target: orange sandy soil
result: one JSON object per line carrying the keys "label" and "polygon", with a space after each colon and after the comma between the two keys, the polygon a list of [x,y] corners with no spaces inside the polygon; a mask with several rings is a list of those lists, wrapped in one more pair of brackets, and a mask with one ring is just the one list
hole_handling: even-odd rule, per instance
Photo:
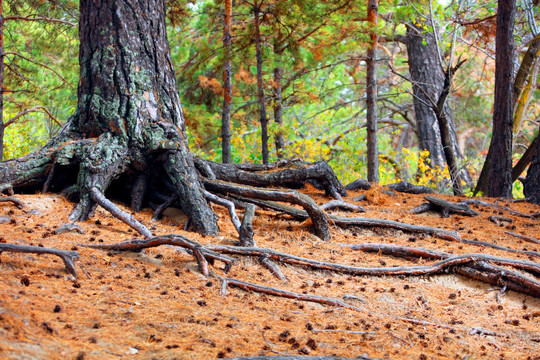
{"label": "orange sandy soil", "polygon": [[[193,258],[182,251],[166,246],[149,249],[144,253],[116,253],[82,247],[78,244],[112,243],[138,237],[130,228],[99,207],[93,219],[79,224],[86,234],[69,233],[55,235],[51,232],[66,222],[73,205],[58,195],[17,195],[27,205],[22,210],[7,202],[0,203],[0,216],[10,217],[12,222],[0,225],[0,241],[80,251],[80,259],[76,262],[79,278],[75,283],[66,272],[61,259],[51,255],[2,253],[0,268],[0,359],[111,359],[123,357],[137,359],[211,359],[266,354],[364,356],[389,359],[540,359],[540,300],[509,291],[501,294],[498,288],[451,274],[426,277],[357,277],[287,265],[280,266],[288,281],[280,281],[254,259],[240,258],[226,276],[287,290],[344,299],[362,310],[347,309],[288,299],[230,288],[226,297],[220,296],[220,279],[201,275]],[[254,224],[256,245],[300,256],[344,264],[375,267],[414,264],[406,260],[352,250],[342,245],[376,242],[415,246],[458,254],[477,252],[539,262],[536,258],[387,229],[331,229],[331,241],[323,242],[310,232],[310,225],[258,210]],[[368,211],[360,216],[389,219],[459,231],[465,238],[483,240],[513,248],[540,251],[540,246],[504,234],[509,230],[540,239],[540,221],[518,217],[484,208],[476,209],[481,215],[475,218],[452,215],[446,219],[435,213],[412,215],[406,211],[424,202],[422,195],[399,194],[390,197],[376,189],[366,192],[369,200],[360,202]],[[204,244],[234,244],[237,236],[225,209],[215,206],[221,231],[218,237],[203,236],[181,230],[187,218],[178,211],[171,211],[159,222],[151,222],[152,211],[147,209],[135,215],[156,235],[178,233]],[[526,213],[539,213],[540,207],[525,203],[506,203],[510,208]],[[512,224],[499,227],[487,219],[495,213],[512,218]],[[330,200],[314,189],[303,189],[321,204]],[[222,263],[217,262],[210,270],[225,277]],[[432,325],[419,325],[395,318],[406,318],[425,321]],[[474,329],[483,329],[494,335],[476,334]],[[348,202],[362,192],[349,192]],[[452,202],[459,199],[440,195]],[[428,264],[423,259],[416,264]]]}

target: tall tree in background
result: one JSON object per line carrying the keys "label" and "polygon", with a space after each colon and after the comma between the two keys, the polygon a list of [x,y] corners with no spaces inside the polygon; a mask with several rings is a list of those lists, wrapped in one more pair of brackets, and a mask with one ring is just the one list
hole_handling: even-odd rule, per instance
{"label": "tall tree in background", "polygon": [[[14,58],[22,61],[42,68],[58,77],[65,84],[70,85],[69,82],[50,66],[24,55],[17,51],[7,50],[4,41],[4,32],[6,29],[6,23],[20,22],[27,23],[36,23],[52,25],[65,25],[73,28],[76,24],[66,20],[52,17],[53,16],[61,15],[65,16],[68,11],[63,8],[72,6],[72,2],[67,2],[61,6],[52,6],[57,9],[49,9],[49,4],[35,3],[30,2],[28,5],[33,12],[29,15],[22,15],[17,13],[4,16],[3,11],[4,5],[4,1],[0,0],[0,162],[4,156],[4,136],[6,128],[22,118],[26,115],[37,112],[41,112],[47,115],[51,119],[60,127],[61,125],[55,117],[47,107],[42,105],[36,104],[37,100],[32,99],[33,103],[20,106],[19,111],[5,121],[4,116],[5,109],[4,94],[15,90],[11,89],[6,92],[5,65],[6,59],[8,62],[8,68],[21,80],[27,82],[31,81],[23,75],[25,71],[15,64]],[[19,7],[24,7],[26,11],[25,2],[7,2],[9,7],[17,12]],[[40,87],[39,92],[47,92],[48,89],[44,89]],[[53,28],[55,32],[60,31],[60,28]],[[46,16],[41,15],[42,11],[46,13]]]}
{"label": "tall tree in background", "polygon": [[493,133],[488,153],[492,153],[489,180],[488,195],[492,197],[512,197],[512,136],[513,114],[514,54],[515,54],[513,33],[516,8],[515,0],[499,0],[497,11],[496,52],[495,89],[493,123]]}
{"label": "tall tree in background", "polygon": [[223,77],[223,101],[221,133],[222,139],[222,163],[231,163],[231,113],[232,93],[231,74],[232,76],[231,63],[231,45],[232,41],[231,32],[232,4],[232,0],[225,0],[225,9],[223,31],[224,64]]}
{"label": "tall tree in background", "polygon": [[378,183],[379,181],[379,166],[378,137],[377,130],[378,126],[377,109],[377,78],[376,69],[377,45],[378,39],[377,30],[378,0],[368,0],[367,9],[367,17],[370,27],[370,43],[368,44],[367,59],[366,102],[367,111],[366,115],[367,125],[367,149],[368,171],[368,181]]}
{"label": "tall tree in background", "polygon": [[[445,158],[442,145],[440,128],[433,107],[443,90],[445,81],[445,77],[439,55],[438,45],[433,33],[424,31],[422,24],[407,24],[406,42],[410,77],[413,84],[414,104],[417,126],[417,132],[420,148],[428,150],[430,154],[431,166],[445,167]],[[461,156],[457,142],[457,136],[449,105],[446,102],[443,109],[448,120],[455,150],[459,157]]]}
{"label": "tall tree in background", "polygon": [[261,44],[262,40],[260,30],[260,24],[261,8],[265,0],[261,0],[260,2],[255,1],[252,6],[253,6],[254,25],[256,51],[257,73],[257,82],[259,106],[259,118],[261,126],[261,145],[263,164],[268,164],[269,160],[269,154],[268,141],[269,137],[268,130],[268,121],[266,109],[266,104],[263,79],[263,61]]}
{"label": "tall tree in background", "polygon": [[[139,209],[145,197],[151,198],[167,188],[178,197],[182,208],[189,214],[195,228],[202,233],[215,234],[218,230],[215,215],[205,199],[186,140],[184,118],[179,98],[175,74],[171,62],[165,20],[164,0],[148,0],[143,2],[131,0],[103,0],[98,8],[92,0],[82,0],[80,4],[80,78],[77,109],[62,133],[52,140],[42,149],[23,158],[0,163],[0,181],[13,184],[15,188],[38,188],[48,181],[61,189],[77,178],[76,192],[79,200],[70,217],[72,221],[84,220],[92,213],[98,193],[104,194],[114,180],[124,174],[123,183],[131,189],[132,208]],[[54,171],[54,167],[61,167],[61,171]]]}

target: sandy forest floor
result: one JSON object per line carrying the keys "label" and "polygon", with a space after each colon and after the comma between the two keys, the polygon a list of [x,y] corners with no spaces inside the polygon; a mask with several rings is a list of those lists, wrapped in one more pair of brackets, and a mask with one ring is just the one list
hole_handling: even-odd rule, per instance
{"label": "sandy forest floor", "polygon": [[[94,218],[80,224],[85,233],[53,234],[54,230],[66,222],[73,205],[58,195],[16,195],[26,205],[22,210],[8,202],[0,203],[0,217],[9,217],[8,221],[0,225],[0,242],[50,247],[78,251],[81,257],[76,263],[79,278],[75,283],[64,269],[62,260],[55,256],[4,252],[0,259],[0,359],[111,359],[123,357],[137,359],[210,359],[257,355],[335,355],[345,357],[365,356],[388,359],[540,359],[540,300],[462,277],[451,273],[426,277],[386,277],[352,276],[289,265],[280,266],[288,280],[280,281],[254,259],[240,258],[226,276],[294,292],[325,296],[344,300],[358,309],[335,307],[230,288],[226,296],[220,296],[220,281],[216,276],[203,277],[193,257],[178,249],[164,246],[148,249],[143,253],[121,253],[85,248],[78,244],[112,243],[139,237],[134,231],[99,207]],[[254,224],[256,245],[300,256],[343,264],[372,267],[427,264],[434,262],[420,259],[414,262],[389,256],[352,250],[346,244],[387,243],[434,249],[454,254],[479,253],[538,262],[540,258],[387,229],[343,229],[331,227],[331,241],[323,242],[310,232],[309,222],[299,223],[287,217],[258,209]],[[367,212],[356,216],[389,219],[459,231],[464,238],[481,240],[515,249],[540,251],[540,246],[504,233],[510,231],[540,239],[540,220],[521,217],[489,208],[473,207],[482,214],[476,217],[453,215],[445,219],[439,213],[409,214],[409,210],[424,202],[422,195],[399,194],[392,196],[373,190],[349,192],[348,201],[363,193],[368,199],[357,203],[367,207]],[[237,235],[224,208],[213,206],[219,216],[220,235],[216,238],[182,231],[187,216],[171,208],[160,222],[151,222],[152,212],[149,208],[134,215],[155,234],[182,234],[202,244],[235,244]],[[525,203],[507,203],[507,207],[528,214],[540,212],[540,207]],[[320,191],[310,188],[302,191],[314,197],[319,204],[329,201]],[[511,218],[513,223],[494,224],[487,218],[493,214]],[[216,274],[225,276],[221,262],[209,268]],[[451,202],[460,199],[439,195]],[[343,212],[344,217],[357,215]]]}

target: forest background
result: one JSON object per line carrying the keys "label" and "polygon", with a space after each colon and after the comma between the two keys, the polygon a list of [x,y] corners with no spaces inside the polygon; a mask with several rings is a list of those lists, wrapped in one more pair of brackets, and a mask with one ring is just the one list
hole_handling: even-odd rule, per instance
{"label": "forest background", "polygon": [[[341,0],[319,1],[294,0],[220,1],[167,1],[169,42],[183,106],[191,151],[202,157],[222,162],[222,124],[224,103],[228,90],[224,69],[229,59],[231,70],[231,162],[261,162],[263,158],[260,120],[264,114],[268,119],[269,161],[294,157],[309,161],[326,160],[344,183],[367,176],[367,63],[369,46],[375,34],[378,41],[376,61],[379,171],[381,184],[405,180],[434,188],[441,192],[451,192],[452,186],[442,151],[420,147],[426,140],[418,122],[430,121],[431,135],[437,137],[438,128],[432,120],[421,119],[417,106],[428,105],[415,88],[425,86],[424,95],[442,85],[437,79],[444,79],[445,67],[466,60],[454,73],[452,90],[447,102],[456,133],[453,142],[459,155],[460,170],[468,173],[462,180],[467,193],[471,194],[485,159],[490,141],[494,106],[496,1],[380,1],[376,24],[367,20],[367,1]],[[78,1],[2,1],[3,53],[3,160],[15,158],[37,149],[58,132],[75,110],[78,76]],[[538,71],[540,63],[537,52],[515,112],[513,158],[516,163],[538,134],[540,115]],[[531,0],[521,0],[518,4],[514,33],[516,46],[515,61],[517,70],[532,42],[538,38],[539,4]],[[434,61],[438,64],[425,75],[434,83],[415,81],[412,64]],[[228,8],[230,12],[230,48],[224,35]],[[411,36],[421,40],[422,51],[412,51]],[[523,197],[521,182],[514,181],[514,197]]]}

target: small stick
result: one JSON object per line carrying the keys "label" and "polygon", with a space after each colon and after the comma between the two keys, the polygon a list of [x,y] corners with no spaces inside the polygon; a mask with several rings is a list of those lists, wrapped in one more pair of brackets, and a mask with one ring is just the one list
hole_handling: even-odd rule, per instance
{"label": "small stick", "polygon": [[79,252],[60,250],[59,249],[40,247],[23,245],[0,243],[0,254],[5,251],[13,252],[26,253],[49,254],[55,255],[60,257],[64,262],[65,267],[68,272],[73,275],[76,280],[77,276],[74,262],[79,256]]}
{"label": "small stick", "polygon": [[516,233],[508,231],[505,231],[505,233],[529,242],[537,244],[540,244],[540,240],[537,239],[529,236],[523,235]]}
{"label": "small stick", "polygon": [[24,203],[18,199],[13,197],[0,197],[0,202],[11,202],[17,206],[20,209],[24,208]]}
{"label": "small stick", "polygon": [[128,225],[137,231],[146,238],[150,238],[153,236],[148,229],[142,224],[130,215],[120,209],[105,197],[96,187],[92,187],[89,191],[91,196],[93,200],[107,210],[114,216]]}
{"label": "small stick", "polygon": [[305,301],[314,302],[322,304],[347,308],[362,311],[362,310],[354,306],[345,303],[338,299],[326,297],[307,294],[296,293],[270,287],[255,284],[246,282],[231,278],[223,278],[222,281],[226,282],[227,286],[232,286],[240,288],[246,291],[253,291],[267,294],[277,296]]}

